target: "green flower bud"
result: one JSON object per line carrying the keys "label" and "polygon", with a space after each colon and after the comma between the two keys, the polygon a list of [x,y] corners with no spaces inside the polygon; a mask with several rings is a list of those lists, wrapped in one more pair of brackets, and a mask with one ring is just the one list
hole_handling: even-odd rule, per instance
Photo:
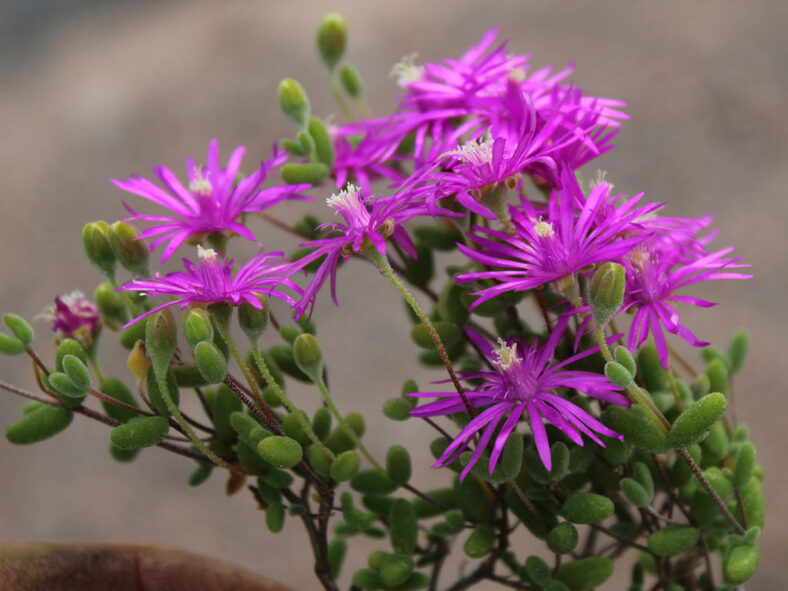
{"label": "green flower bud", "polygon": [[466,555],[472,558],[480,558],[485,556],[492,551],[495,543],[496,535],[495,527],[488,523],[479,523],[473,530],[471,534],[464,544],[463,549]]}
{"label": "green flower bud", "polygon": [[284,507],[281,503],[271,503],[266,510],[266,526],[271,533],[279,533],[283,528],[286,514]]}
{"label": "green flower bud", "polygon": [[15,337],[10,336],[0,332],[0,353],[11,356],[19,355],[25,351],[25,344]]}
{"label": "green flower bud", "polygon": [[700,533],[699,529],[692,527],[669,525],[664,528],[655,532],[648,537],[647,544],[650,550],[659,556],[675,556],[691,549],[697,544]]}
{"label": "green flower bud", "polygon": [[611,516],[614,511],[614,506],[612,501],[607,497],[593,493],[580,492],[575,494],[568,498],[561,508],[561,512],[568,521],[579,524],[587,524],[598,523]]}
{"label": "green flower bud", "polygon": [[[100,384],[100,391],[108,396],[133,407],[138,408],[138,404],[130,390],[126,387],[124,383],[115,378],[107,377],[102,380]],[[101,404],[107,416],[120,422],[125,423],[139,414],[132,411],[104,400],[102,400]]]}
{"label": "green flower bud", "polygon": [[306,333],[298,336],[293,345],[293,355],[296,363],[300,370],[311,378],[313,382],[317,382],[322,379],[323,363],[322,352],[316,339],[310,334]]}
{"label": "green flower bud", "polygon": [[360,97],[363,93],[363,84],[360,73],[355,67],[350,64],[344,64],[340,69],[339,74],[339,78],[344,89],[348,95],[355,98]]}
{"label": "green flower bud", "polygon": [[[308,127],[308,131],[315,145],[315,154],[317,158],[316,164],[322,164],[329,169],[333,166],[335,159],[335,150],[333,140],[325,124],[318,117],[310,117]],[[316,185],[321,183],[312,183]]]}
{"label": "green flower bud", "polygon": [[616,386],[622,388],[627,388],[632,384],[634,377],[632,373],[623,365],[617,362],[609,362],[605,364],[604,371],[606,376],[611,383]]}
{"label": "green flower bud", "polygon": [[626,283],[626,272],[623,266],[616,263],[608,262],[599,267],[593,276],[589,285],[589,302],[595,325],[600,328],[605,326],[615,315],[621,307]]}
{"label": "green flower bud", "polygon": [[197,308],[192,308],[184,315],[183,322],[183,331],[185,339],[190,348],[194,348],[199,343],[204,341],[213,342],[214,334],[212,323],[209,316],[203,309]]}
{"label": "green flower bud", "polygon": [[330,171],[329,167],[321,162],[310,162],[308,163],[287,163],[281,167],[281,175],[283,180],[288,184],[309,184],[315,187],[320,186],[326,178]]}
{"label": "green flower bud", "polygon": [[177,327],[171,311],[166,308],[149,317],[146,327],[145,346],[146,353],[151,361],[153,371],[156,377],[162,376],[166,373],[177,346]]}
{"label": "green flower bud", "polygon": [[302,446],[296,441],[288,437],[278,436],[272,436],[266,438],[259,442],[256,449],[258,454],[266,461],[275,467],[287,469],[294,467],[301,460],[302,454]]}
{"label": "green flower bud", "polygon": [[244,301],[238,308],[238,322],[243,332],[252,343],[256,344],[260,336],[264,331],[268,322],[268,304],[265,297],[258,295],[262,308],[257,308]]}
{"label": "green flower bud", "polygon": [[90,263],[99,269],[102,274],[110,280],[114,279],[115,273],[115,264],[116,258],[109,241],[109,227],[107,223],[103,221],[97,221],[84,225],[82,233],[82,237],[83,247]]}
{"label": "green flower bud", "polygon": [[600,586],[612,575],[614,568],[614,564],[609,558],[597,556],[592,557],[583,558],[560,565],[557,575],[557,579],[564,584],[572,591],[583,591]]}
{"label": "green flower bud", "polygon": [[325,65],[329,71],[333,71],[345,52],[347,41],[347,27],[344,18],[338,13],[333,12],[326,15],[317,30],[316,41],[319,54]]}
{"label": "green flower bud", "polygon": [[741,446],[737,454],[732,474],[732,481],[734,488],[739,489],[743,488],[750,480],[754,473],[756,457],[755,456],[755,448],[752,443],[748,442]]}
{"label": "green flower bud", "polygon": [[116,447],[126,450],[137,450],[155,445],[163,440],[169,430],[169,423],[166,417],[160,416],[152,416],[134,418],[124,424],[112,429],[110,433],[110,442]]}
{"label": "green flower bud", "polygon": [[413,408],[407,399],[400,397],[395,397],[385,401],[383,405],[383,414],[388,418],[395,421],[403,421],[410,418],[410,412]]}
{"label": "green flower bud", "polygon": [[331,478],[338,482],[348,481],[354,477],[360,468],[360,459],[357,453],[353,450],[349,450],[339,455],[331,465],[330,472]]}
{"label": "green flower bud", "polygon": [[26,445],[36,443],[47,439],[64,430],[73,421],[73,412],[63,407],[41,404],[40,406],[25,414],[6,428],[5,435],[9,442],[16,445]]}
{"label": "green flower bud", "polygon": [[29,347],[33,343],[34,337],[34,331],[30,324],[22,317],[12,313],[3,314],[3,321],[5,325],[11,332],[17,340],[21,342],[25,349]]}
{"label": "green flower bud", "polygon": [[635,375],[637,371],[636,362],[631,352],[626,348],[621,346],[617,346],[614,351],[614,356],[617,362],[624,366],[630,374]]}
{"label": "green flower bud", "polygon": [[[432,323],[435,329],[444,345],[448,347],[458,341],[462,336],[462,332],[460,328],[453,323],[444,321],[440,321]],[[418,346],[430,350],[434,349],[435,345],[431,335],[426,327],[422,323],[412,327],[411,332],[411,338]]]}
{"label": "green flower bud", "polygon": [[732,338],[729,345],[728,356],[731,363],[730,373],[734,373],[739,371],[743,365],[749,350],[749,335],[745,330],[740,330],[735,333]]}
{"label": "green flower bud", "polygon": [[631,478],[625,478],[620,481],[620,488],[629,501],[639,508],[644,508],[650,504],[653,496],[638,482]]}
{"label": "green flower bud", "polygon": [[376,470],[371,469],[358,472],[352,479],[350,483],[352,488],[364,494],[368,494],[385,495],[389,494],[398,488],[397,484],[391,481],[388,477],[381,474]]}
{"label": "green flower bud", "polygon": [[719,392],[727,397],[729,390],[729,382],[728,371],[724,363],[719,359],[714,359],[709,363],[705,372],[709,379],[710,392]]}
{"label": "green flower bud", "polygon": [[63,368],[65,373],[77,389],[83,392],[89,389],[92,384],[92,377],[86,365],[77,357],[73,355],[65,355],[62,361]]}
{"label": "green flower bud", "polygon": [[562,522],[555,526],[549,533],[546,539],[547,547],[554,553],[563,555],[572,552],[576,547],[579,540],[579,535],[575,527],[570,522]]}
{"label": "green flower bud", "polygon": [[726,582],[736,585],[743,583],[750,579],[754,573],[759,563],[759,551],[757,546],[753,544],[745,544],[733,548],[725,558],[723,562],[723,571]]}
{"label": "green flower bud", "polygon": [[285,78],[280,83],[278,89],[278,95],[279,105],[282,112],[301,128],[306,127],[310,114],[311,109],[309,100],[305,91],[301,84],[297,81],[291,78]]}
{"label": "green flower bud", "polygon": [[414,562],[410,556],[398,554],[389,554],[383,561],[380,567],[379,574],[381,580],[385,586],[390,588],[399,586],[407,581],[414,569]]}
{"label": "green flower bud", "polygon": [[347,550],[347,544],[345,540],[341,538],[335,538],[328,543],[327,550],[327,558],[329,565],[331,578],[335,580],[339,577],[346,554]]}
{"label": "green flower bud", "polygon": [[698,442],[704,438],[715,423],[723,416],[726,406],[725,396],[719,393],[712,393],[703,397],[682,413],[674,422],[669,433],[669,442],[672,447],[677,449],[684,448]]}
{"label": "green flower bud", "polygon": [[150,276],[150,270],[148,262],[149,256],[149,249],[144,240],[139,239],[141,234],[135,227],[125,222],[117,221],[108,228],[107,234],[110,246],[119,263],[127,270],[141,276]]}
{"label": "green flower bud", "polygon": [[[397,499],[392,503],[389,515],[389,532],[391,544],[395,552],[401,552],[407,554],[411,554],[414,550],[416,546],[418,537],[418,531],[417,516],[413,505],[405,499]],[[357,487],[351,483],[354,488]]]}
{"label": "green flower bud", "polygon": [[412,473],[411,460],[409,453],[404,447],[395,444],[388,449],[386,457],[386,470],[391,481],[400,486],[406,484],[410,479]]}
{"label": "green flower bud", "polygon": [[199,372],[208,384],[214,384],[222,382],[227,374],[227,360],[213,342],[205,341],[198,343],[195,347],[193,353]]}
{"label": "green flower bud", "polygon": [[[109,324],[112,329],[116,330],[118,325],[123,325],[129,320],[128,311],[125,304],[122,299],[113,289],[110,284],[105,282],[99,285],[94,292],[94,299],[104,321]],[[144,322],[140,322],[127,329],[128,330],[140,324],[144,327]]]}

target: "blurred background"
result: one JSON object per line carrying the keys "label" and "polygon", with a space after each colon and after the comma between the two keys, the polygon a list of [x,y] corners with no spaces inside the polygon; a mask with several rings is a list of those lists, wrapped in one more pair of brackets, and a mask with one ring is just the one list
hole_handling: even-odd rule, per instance
{"label": "blurred background", "polygon": [[[749,425],[766,471],[767,526],[763,535],[761,567],[747,590],[781,590],[788,574],[788,512],[781,492],[788,488],[784,443],[785,381],[778,368],[785,360],[786,225],[788,208],[785,196],[788,3],[771,0],[626,3],[613,1],[551,3],[519,0],[480,3],[469,0],[373,2],[365,1],[176,1],[2,0],[0,10],[0,312],[13,311],[31,319],[60,294],[77,288],[91,294],[100,276],[83,258],[79,237],[84,222],[124,218],[123,196],[108,180],[149,173],[151,165],[165,163],[181,175],[186,156],[202,161],[210,138],[218,137],[224,159],[237,144],[247,145],[247,168],[270,153],[271,143],[293,131],[275,106],[276,86],[285,75],[299,79],[310,94],[317,115],[334,113],[313,44],[314,29],[328,10],[342,11],[350,28],[349,60],[362,71],[375,114],[391,112],[397,89],[388,71],[404,55],[417,51],[419,62],[458,56],[488,28],[498,23],[513,52],[532,52],[535,66],[576,63],[575,83],[592,94],[626,100],[631,117],[617,138],[618,148],[590,166],[604,168],[617,189],[667,203],[671,214],[696,217],[712,211],[720,234],[715,246],[734,245],[757,277],[750,281],[721,282],[692,292],[722,303],[710,311],[685,310],[688,325],[702,338],[724,347],[734,329],[747,325],[752,335],[751,357],[735,384],[737,418]],[[169,544],[232,561],[302,589],[316,589],[306,537],[294,521],[277,537],[268,533],[250,495],[243,492],[227,500],[218,474],[197,490],[183,486],[193,467],[175,456],[148,449],[131,465],[119,465],[107,455],[107,428],[77,418],[78,426],[49,441],[24,449],[0,440],[0,541],[87,540],[146,541]],[[340,309],[322,297],[315,316],[340,406],[365,408],[368,420],[367,444],[381,456],[390,443],[408,441],[425,449],[432,435],[421,422],[390,423],[379,412],[380,404],[413,375],[423,385],[435,375],[417,368],[397,295],[367,265],[355,264],[341,270]],[[0,357],[0,379],[33,388],[27,364]],[[429,489],[437,478],[427,454],[414,456],[414,484]],[[0,425],[17,418],[22,401],[0,392]],[[268,246],[288,249],[293,241],[256,224]],[[52,354],[45,322],[38,321],[39,346],[46,358]],[[366,560],[364,553],[345,565],[343,581]],[[306,406],[315,406],[314,392],[293,390]],[[125,378],[123,358],[109,372]],[[603,589],[624,588],[618,578]]]}

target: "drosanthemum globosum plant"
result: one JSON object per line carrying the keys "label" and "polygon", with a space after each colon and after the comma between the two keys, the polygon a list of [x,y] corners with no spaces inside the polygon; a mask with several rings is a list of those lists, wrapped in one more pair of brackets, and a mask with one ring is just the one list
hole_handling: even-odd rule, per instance
{"label": "drosanthemum globosum plant", "polygon": [[[37,393],[0,381],[0,388],[33,400],[20,419],[6,427],[7,440],[28,445],[55,436],[78,415],[109,425],[110,453],[128,463],[144,448],[157,447],[198,462],[187,483],[199,487],[215,473],[226,473],[228,494],[249,490],[271,533],[281,532],[286,518],[301,521],[308,532],[316,575],[325,590],[352,589],[466,589],[487,579],[523,590],[576,591],[602,587],[625,552],[635,553],[630,589],[731,589],[751,577],[758,563],[757,539],[764,522],[761,469],[747,431],[725,412],[734,397],[731,376],[740,371],[747,351],[747,333],[736,332],[727,350],[710,347],[690,330],[692,313],[713,305],[691,291],[698,282],[749,278],[731,248],[713,249],[711,218],[666,217],[669,205],[613,193],[613,184],[581,167],[612,149],[618,126],[627,119],[621,101],[593,96],[569,81],[573,69],[532,68],[530,55],[516,54],[490,30],[458,59],[419,65],[411,58],[395,66],[400,106],[388,116],[371,118],[358,71],[344,60],[346,25],[335,13],[321,23],[316,40],[343,121],[316,116],[301,84],[288,78],[278,86],[279,105],[298,129],[248,175],[241,171],[244,148],[235,149],[224,167],[212,139],[204,166],[188,160],[186,185],[164,166],[154,169],[162,186],[138,176],[114,184],[165,209],[155,216],[136,212],[126,223],[89,222],[81,234],[87,258],[104,276],[91,301],[80,295],[61,296],[46,312],[58,350],[51,359],[35,351],[33,328],[20,316],[5,314],[0,352],[31,357]],[[402,370],[402,391],[379,400],[385,418],[436,432],[428,454],[398,430],[369,429],[353,403],[370,392],[333,392],[316,331],[315,305],[327,280],[336,305],[340,262],[373,267],[396,288],[408,306],[406,321],[422,364],[435,368],[440,390],[420,388],[409,376],[407,359],[388,360]],[[271,214],[269,207],[308,197],[328,202],[292,225]],[[286,258],[253,223],[261,218],[300,237],[299,249]],[[367,566],[350,573],[341,571],[349,537],[369,537]],[[184,258],[184,270],[167,273],[150,268],[149,251],[162,247],[161,263],[196,245],[198,260]],[[452,582],[441,565],[459,545],[472,563]],[[115,333],[131,375],[107,376]],[[288,390],[293,379],[310,384],[320,393],[320,407],[309,415],[310,400]],[[550,560],[524,554],[517,535],[544,541]],[[412,464],[432,465],[441,486],[416,481]],[[703,366],[675,351],[676,339],[702,349]],[[258,254],[242,259],[240,245],[260,240]],[[179,401],[195,394],[204,417]],[[362,441],[366,429],[379,438],[372,450]],[[389,444],[384,458],[376,456],[382,440]],[[273,171],[283,178],[263,189]],[[396,387],[380,380],[376,393]],[[128,222],[146,222],[141,232]]]}

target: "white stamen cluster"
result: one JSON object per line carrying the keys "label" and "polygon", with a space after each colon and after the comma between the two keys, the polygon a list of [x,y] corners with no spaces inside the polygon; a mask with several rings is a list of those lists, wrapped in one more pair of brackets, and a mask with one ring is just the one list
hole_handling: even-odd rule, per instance
{"label": "white stamen cluster", "polygon": [[533,225],[534,232],[540,237],[543,238],[553,238],[555,234],[552,222],[547,222],[540,220]]}
{"label": "white stamen cluster", "polygon": [[407,85],[422,79],[424,70],[424,67],[415,64],[416,53],[402,57],[402,60],[393,66],[391,71],[390,76],[395,79],[398,85],[405,88]]}
{"label": "white stamen cluster", "polygon": [[517,344],[515,343],[508,345],[499,337],[498,342],[499,347],[493,350],[498,359],[492,363],[501,370],[505,371],[520,363],[521,359],[517,354]]}
{"label": "white stamen cluster", "polygon": [[465,162],[474,166],[480,166],[486,163],[492,163],[493,147],[493,141],[491,137],[487,136],[477,141],[473,140],[465,142],[456,150],[450,153],[459,157]]}
{"label": "white stamen cluster", "polygon": [[218,253],[214,249],[208,248],[204,248],[198,244],[197,249],[198,253],[198,257],[201,262],[211,263],[216,261],[218,257]]}
{"label": "white stamen cluster", "polygon": [[204,176],[202,171],[198,169],[195,174],[195,178],[189,183],[189,189],[194,193],[205,196],[210,195],[213,189],[211,182],[208,180],[207,176]]}
{"label": "white stamen cluster", "polygon": [[326,200],[327,205],[333,209],[337,213],[341,213],[341,210],[357,210],[360,206],[360,200],[358,195],[361,190],[358,186],[349,183],[346,188],[329,196]]}
{"label": "white stamen cluster", "polygon": [[608,193],[612,191],[615,185],[606,180],[607,171],[598,169],[594,178],[589,181],[589,188],[592,190],[597,186],[602,183],[608,184]]}

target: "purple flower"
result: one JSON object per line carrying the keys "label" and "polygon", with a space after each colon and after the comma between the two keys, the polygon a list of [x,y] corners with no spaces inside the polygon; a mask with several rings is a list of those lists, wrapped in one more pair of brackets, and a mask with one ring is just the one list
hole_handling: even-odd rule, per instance
{"label": "purple flower", "polygon": [[688,260],[685,250],[675,243],[679,234],[674,234],[669,240],[653,239],[636,246],[623,260],[627,271],[627,279],[624,309],[632,309],[634,314],[628,335],[628,349],[640,348],[650,333],[653,336],[662,366],[668,370],[669,351],[663,330],[679,336],[693,346],[702,347],[710,344],[699,340],[680,320],[679,313],[670,302],[683,302],[706,308],[717,304],[702,299],[675,294],[682,287],[699,282],[722,279],[750,279],[752,275],[725,271],[725,269],[747,267],[738,263],[741,258],[725,258],[734,249],[728,248],[709,254],[699,254]]}
{"label": "purple flower", "polygon": [[[471,240],[481,248],[477,250],[461,244],[458,248],[471,259],[494,270],[458,275],[458,282],[468,283],[480,279],[494,279],[499,283],[474,293],[479,296],[474,306],[507,291],[526,291],[569,276],[602,261],[618,261],[636,245],[648,237],[642,231],[634,232],[636,220],[661,206],[653,203],[639,208],[635,207],[643,194],[637,195],[616,208],[608,208],[605,217],[600,220],[600,209],[608,204],[609,184],[601,183],[593,188],[587,199],[583,199],[570,174],[564,174],[564,189],[553,191],[546,211],[538,211],[532,203],[522,200],[523,211],[511,207],[513,224],[518,232],[513,236],[492,230],[477,227],[475,231],[490,235],[493,239],[470,234]],[[582,203],[582,207],[577,211],[576,203]]]}
{"label": "purple flower", "polygon": [[39,317],[51,321],[51,330],[58,335],[78,339],[86,348],[92,343],[93,337],[99,330],[100,317],[97,307],[91,302],[78,290],[61,296],[56,296],[54,305],[49,307],[41,313]]}
{"label": "purple flower", "polygon": [[[326,237],[301,244],[302,248],[309,248],[313,251],[292,264],[288,277],[315,261],[323,259],[295,308],[297,319],[308,311],[311,316],[317,293],[327,278],[331,278],[331,292],[334,303],[338,305],[336,294],[336,272],[341,257],[345,258],[372,247],[385,256],[386,252],[386,239],[390,238],[411,257],[417,258],[414,244],[401,224],[417,215],[427,215],[427,208],[423,202],[412,200],[406,192],[385,197],[369,194],[364,196],[361,188],[351,184],[347,188],[332,195],[327,199],[327,204],[343,218],[343,222],[325,224]],[[449,211],[439,210],[442,215],[453,215]]]}
{"label": "purple flower", "polygon": [[256,237],[243,223],[242,217],[244,213],[261,211],[286,199],[306,199],[297,192],[307,189],[309,185],[278,186],[260,189],[269,171],[286,160],[283,153],[276,153],[268,162],[261,162],[259,168],[250,175],[237,181],[238,176],[245,149],[242,145],[237,147],[230,156],[226,167],[220,167],[217,139],[212,139],[209,145],[206,164],[198,167],[192,159],[187,159],[188,187],[184,187],[171,170],[165,166],[154,167],[154,171],[164,188],[143,177],[135,176],[126,181],[112,180],[114,184],[124,190],[140,196],[169,210],[168,215],[149,215],[139,213],[124,203],[125,207],[134,215],[128,220],[145,220],[156,224],[142,232],[142,238],[154,238],[151,244],[152,251],[162,243],[167,242],[160,261],[165,262],[179,246],[192,237],[200,238],[209,233],[235,233],[253,241]]}
{"label": "purple flower", "polygon": [[[551,470],[550,446],[543,419],[552,424],[579,446],[585,445],[581,433],[604,447],[597,434],[612,437],[622,438],[576,405],[557,394],[556,389],[569,388],[609,403],[628,406],[628,400],[602,375],[584,371],[565,369],[568,365],[595,352],[593,348],[559,362],[553,363],[553,356],[568,321],[565,315],[547,341],[541,347],[536,342],[529,347],[518,341],[499,341],[499,348],[494,348],[480,335],[470,330],[466,331],[469,337],[484,355],[493,368],[462,374],[463,379],[479,379],[484,381],[474,390],[466,392],[470,406],[485,409],[471,419],[435,463],[434,467],[444,466],[453,462],[466,448],[478,432],[480,437],[473,454],[461,474],[461,479],[467,475],[493,440],[488,469],[492,474],[508,437],[525,414],[529,422],[539,456],[546,469]],[[416,397],[441,397],[441,399],[411,410],[411,415],[426,417],[449,415],[465,411],[464,403],[457,392],[420,392],[409,395]]]}
{"label": "purple flower", "polygon": [[236,306],[246,302],[259,309],[263,308],[258,295],[280,298],[292,306],[296,303],[290,295],[278,289],[281,284],[300,294],[301,290],[298,286],[283,277],[289,263],[281,258],[282,252],[259,253],[233,273],[234,260],[220,259],[215,251],[198,246],[198,264],[184,259],[185,272],[177,272],[161,277],[157,274],[154,278],[132,280],[118,289],[139,292],[147,296],[169,296],[171,300],[145,313],[131,321],[126,326],[133,324],[139,320],[164,308],[177,304],[182,308],[195,304],[226,303]]}

